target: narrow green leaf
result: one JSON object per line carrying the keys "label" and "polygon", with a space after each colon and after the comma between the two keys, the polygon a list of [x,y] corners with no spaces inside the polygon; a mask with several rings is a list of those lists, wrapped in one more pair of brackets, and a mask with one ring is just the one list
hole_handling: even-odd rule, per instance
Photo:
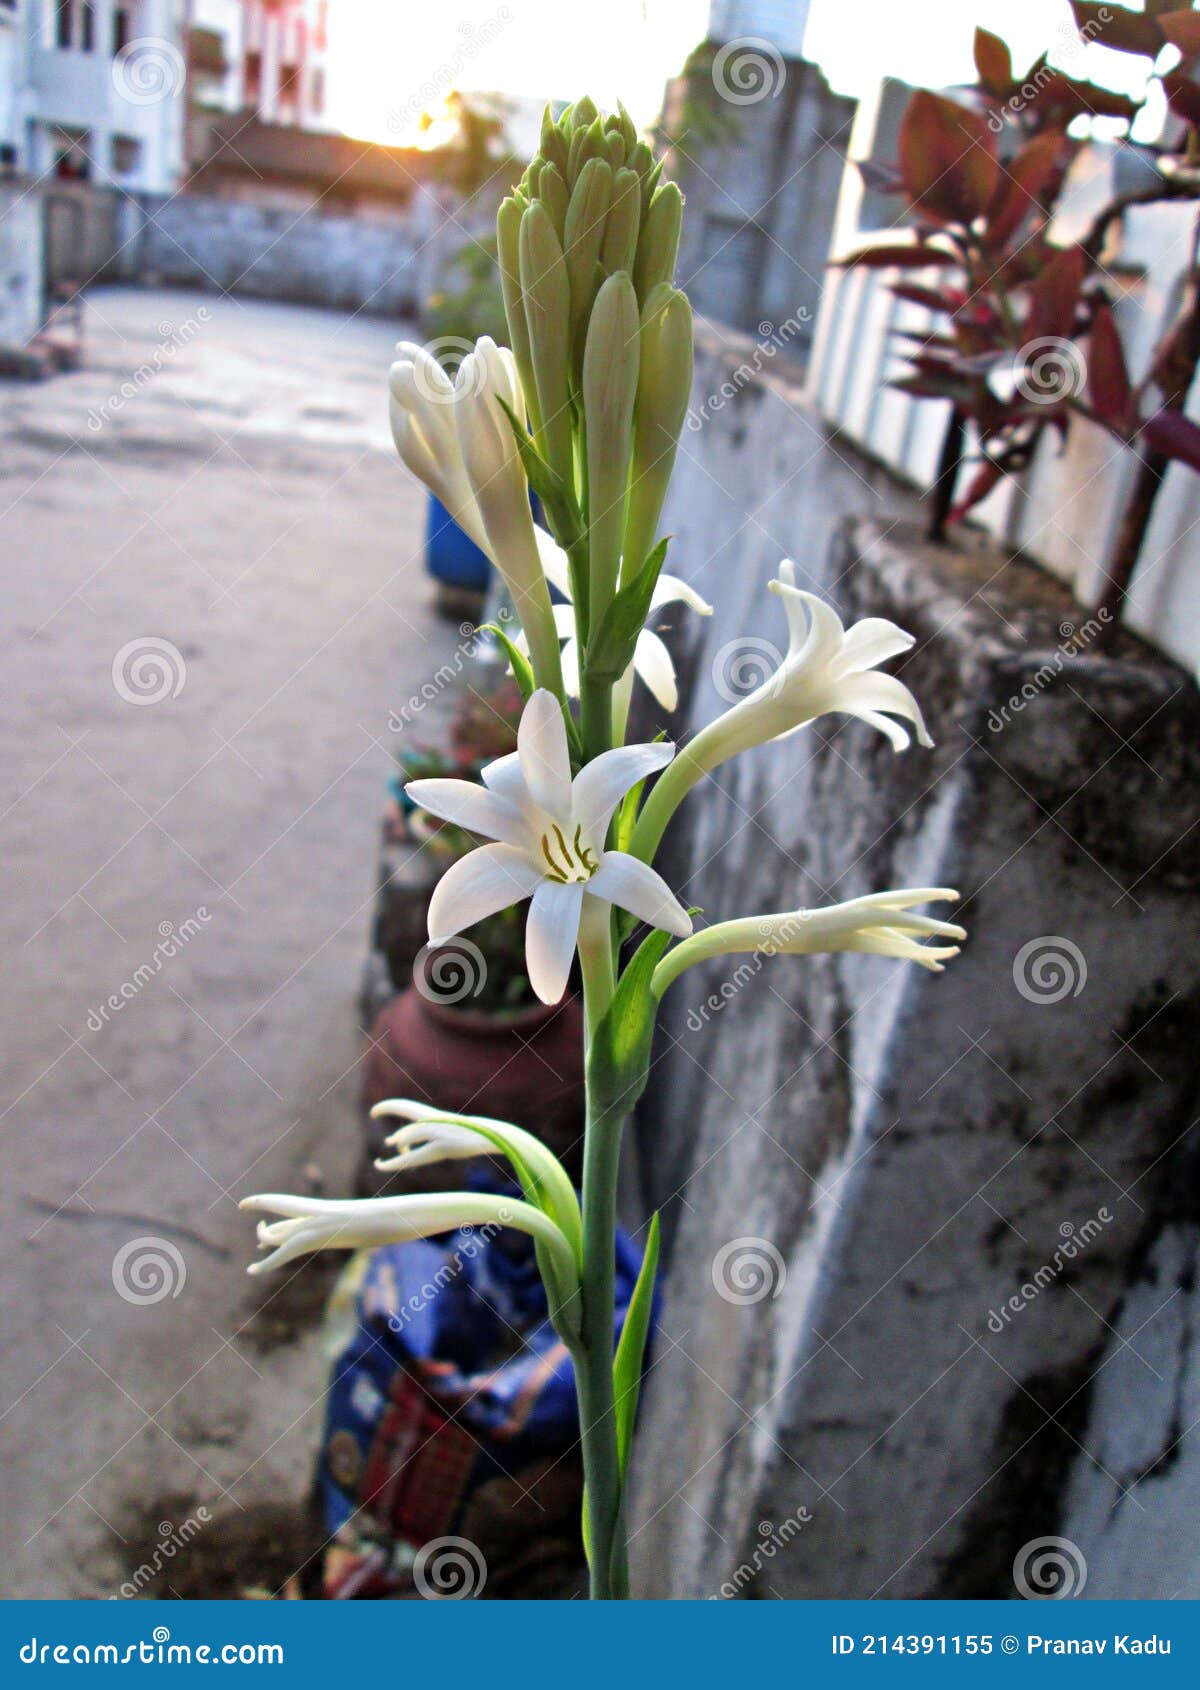
{"label": "narrow green leaf", "polygon": [[660,1250],[659,1216],[656,1212],[650,1223],[646,1247],[634,1292],[627,1311],[614,1361],[614,1386],[616,1431],[620,1469],[623,1477],[627,1469],[640,1391],[644,1354],[649,1331]]}
{"label": "narrow green leaf", "polygon": [[653,929],[639,947],[621,975],[610,1005],[595,1034],[588,1055],[587,1073],[590,1092],[600,1112],[627,1114],[634,1106],[646,1085],[657,1004],[650,985],[655,969],[673,938],[663,930]]}
{"label": "narrow green leaf", "polygon": [[537,686],[531,665],[502,627],[495,622],[486,624],[477,631],[481,633],[491,633],[501,644],[509,660],[515,679],[524,701],[528,700]]}
{"label": "narrow green leaf", "polygon": [[666,555],[670,537],[664,537],[653,549],[634,578],[618,591],[606,609],[597,628],[589,634],[584,660],[587,673],[601,679],[614,682],[622,676],[632,660],[634,647],[648,616],[651,599]]}

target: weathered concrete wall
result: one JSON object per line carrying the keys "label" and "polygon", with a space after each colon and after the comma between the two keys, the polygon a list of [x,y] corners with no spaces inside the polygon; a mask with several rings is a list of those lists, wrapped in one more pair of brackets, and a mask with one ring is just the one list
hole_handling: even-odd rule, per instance
{"label": "weathered concrete wall", "polygon": [[422,198],[402,217],[347,216],[187,193],[165,198],[144,197],[129,204],[124,245],[116,266],[122,279],[223,290],[238,294],[395,316],[414,313],[448,251],[461,244],[465,234]]}
{"label": "weathered concrete wall", "polygon": [[641,1588],[648,1595],[837,1596],[1014,1595],[1013,1560],[1030,1540],[1057,1532],[1105,1341],[1171,1182],[1196,1085],[1194,1015],[1200,980],[1192,905],[1200,869],[1193,824],[1200,787],[1196,689],[1178,669],[1131,642],[1110,660],[1089,655],[1085,615],[1050,577],[987,552],[930,551],[904,526],[902,500],[821,432],[796,391],[756,381],[714,411],[708,402],[743,349],[702,337],[693,412],[708,419],[690,435],[664,526],[676,534],[672,560],[717,603],[713,621],[690,626],[694,680],[684,728],[720,709],[735,672],[783,647],[782,615],[764,585],[783,554],[849,615],[886,614],[918,636],[901,672],[925,706],[938,749],[897,756],[866,726],[832,721],[731,764],[694,794],[665,860],[668,880],[709,918],[833,901],[893,885],[958,885],[971,939],[943,977],[865,957],[766,960],[742,974],[718,962],[674,987],[638,1146],[648,1202],[666,1208],[669,1260],[664,1342],[648,1386],[634,1517]]}
{"label": "weathered concrete wall", "polygon": [[0,181],[0,346],[23,348],[40,327],[42,314],[42,263],[43,241],[41,196],[36,186],[25,179]]}

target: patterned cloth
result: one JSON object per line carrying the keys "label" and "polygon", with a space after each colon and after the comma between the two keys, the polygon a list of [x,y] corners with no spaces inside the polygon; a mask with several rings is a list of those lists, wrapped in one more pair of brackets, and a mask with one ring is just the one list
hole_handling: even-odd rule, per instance
{"label": "patterned cloth", "polygon": [[[478,1594],[499,1595],[532,1593],[579,1567],[581,1485],[575,1388],[571,1360],[549,1321],[531,1239],[513,1231],[481,1227],[354,1256],[333,1295],[329,1316],[333,1361],[317,1487],[325,1528],[333,1541],[325,1560],[325,1595],[334,1599],[424,1596],[439,1579],[432,1560],[442,1538],[465,1539],[465,1546],[447,1553],[463,1567],[466,1589],[435,1594]],[[616,1239],[617,1333],[636,1282],[641,1259],[629,1239],[619,1231]]]}

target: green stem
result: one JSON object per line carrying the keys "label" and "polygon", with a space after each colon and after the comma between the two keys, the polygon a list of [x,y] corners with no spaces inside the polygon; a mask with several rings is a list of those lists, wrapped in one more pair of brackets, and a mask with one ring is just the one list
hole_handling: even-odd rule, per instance
{"label": "green stem", "polygon": [[[615,1289],[614,1245],[618,1164],[623,1117],[596,1111],[589,1087],[584,1156],[582,1316],[581,1342],[575,1361],[584,1471],[587,1489],[592,1599],[622,1599],[628,1596],[627,1554],[623,1534],[622,1483],[617,1443],[613,1376]],[[579,944],[584,987],[585,1022],[589,1047],[615,989],[610,920],[605,904],[585,897]]]}

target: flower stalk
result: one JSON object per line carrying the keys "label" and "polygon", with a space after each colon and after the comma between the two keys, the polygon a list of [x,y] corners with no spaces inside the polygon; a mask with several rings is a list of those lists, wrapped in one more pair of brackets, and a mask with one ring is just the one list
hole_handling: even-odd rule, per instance
{"label": "flower stalk", "polygon": [[[399,1120],[381,1167],[393,1172],[494,1153],[508,1159],[521,1199],[466,1192],[341,1202],[277,1195],[250,1197],[243,1206],[282,1217],[259,1227],[268,1256],[251,1271],[281,1266],[310,1249],[367,1248],[485,1222],[522,1228],[534,1241],[550,1318],[572,1357],[586,1492],[584,1531],[593,1599],[629,1596],[625,1487],[657,1272],[658,1222],[652,1217],[642,1269],[616,1343],[614,1248],[622,1127],[646,1085],[659,1000],[687,967],[747,949],[771,955],[853,951],[916,963],[936,973],[957,951],[964,930],[914,907],[957,895],[945,888],[897,889],[823,909],[729,918],[700,929],[652,863],[677,807],[702,778],[744,750],[792,735],[822,714],[849,713],[885,734],[897,750],[931,742],[913,693],[878,665],[910,651],[913,639],[890,622],[871,617],[847,629],[831,606],[797,587],[790,561],[771,584],[788,618],[788,648],[771,677],[697,734],[677,757],[670,742],[625,744],[625,722],[636,677],[666,711],[678,702],[670,653],[648,621],[668,602],[712,613],[690,584],[662,571],[668,543],[658,532],[692,379],[691,307],[672,284],[683,203],[623,110],[604,118],[587,99],[542,126],[540,149],[497,217],[499,263],[512,352],[481,339],[452,382],[419,347],[403,345],[391,375],[393,433],[402,459],[485,549],[511,590],[522,633],[508,648],[526,699],[515,752],[483,768],[479,781],[415,780],[406,789],[416,805],[485,841],[447,869],[428,904],[429,943],[442,944],[499,910],[527,901],[526,968],[535,994],[548,1005],[563,999],[578,958],[585,1022],[586,1117],[581,1196],[548,1148],[521,1126],[398,1098],[373,1111]],[[538,493],[551,533],[533,525],[530,491]],[[631,952],[616,941],[638,923],[648,932]]]}

